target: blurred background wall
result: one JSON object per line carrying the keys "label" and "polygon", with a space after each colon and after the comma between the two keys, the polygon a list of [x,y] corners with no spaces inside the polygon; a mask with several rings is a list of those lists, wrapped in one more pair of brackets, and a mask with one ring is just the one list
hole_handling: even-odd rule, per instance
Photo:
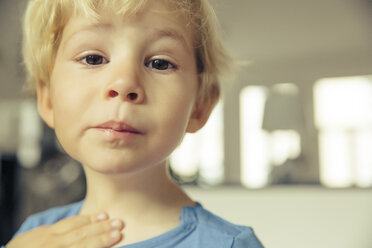
{"label": "blurred background wall", "polygon": [[[221,34],[227,47],[238,61],[242,62],[233,79],[223,80],[223,98],[204,130],[193,136],[187,136],[184,142],[171,158],[171,169],[175,177],[195,199],[218,214],[234,222],[253,226],[266,247],[345,247],[372,248],[371,230],[372,216],[372,110],[372,2],[368,0],[327,0],[303,1],[287,0],[265,1],[243,0],[212,0],[221,23]],[[20,48],[21,42],[21,17],[27,1],[0,0],[0,28],[2,35],[0,42],[0,151],[1,158],[0,179],[0,243],[6,242],[29,214],[54,206],[82,199],[85,193],[84,178],[80,165],[64,154],[55,139],[53,131],[44,126],[38,117],[34,100],[23,95],[21,91],[24,80]]]}

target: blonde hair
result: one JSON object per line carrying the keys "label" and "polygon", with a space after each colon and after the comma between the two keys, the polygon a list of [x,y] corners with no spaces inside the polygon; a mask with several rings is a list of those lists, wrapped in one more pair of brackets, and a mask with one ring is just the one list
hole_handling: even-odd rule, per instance
{"label": "blonde hair", "polygon": [[[35,86],[38,81],[49,82],[56,55],[60,42],[63,30],[70,17],[78,14],[82,14],[92,18],[99,18],[99,10],[109,10],[118,15],[126,15],[135,14],[143,8],[149,0],[30,0],[24,17],[23,34],[24,34],[23,47],[23,55],[27,78],[26,91],[35,92]],[[220,77],[221,73],[228,69],[230,64],[230,58],[220,41],[217,31],[217,20],[213,9],[207,0],[165,0],[177,10],[182,12],[188,19],[194,31],[195,56],[199,77],[199,104],[205,104],[212,100],[217,99],[220,94]]]}

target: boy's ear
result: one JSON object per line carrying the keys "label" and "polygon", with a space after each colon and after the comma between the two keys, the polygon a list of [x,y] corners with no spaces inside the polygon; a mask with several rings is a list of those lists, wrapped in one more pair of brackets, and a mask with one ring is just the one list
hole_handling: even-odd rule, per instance
{"label": "boy's ear", "polygon": [[36,90],[37,92],[37,101],[39,114],[49,127],[54,128],[54,120],[53,109],[51,101],[50,90],[49,85],[48,85],[44,82],[40,80],[41,81],[38,81]]}
{"label": "boy's ear", "polygon": [[203,127],[206,123],[209,118],[209,117],[217,102],[218,98],[219,97],[215,96],[210,99],[203,104],[196,104],[192,114],[189,120],[186,132],[193,133],[197,131]]}

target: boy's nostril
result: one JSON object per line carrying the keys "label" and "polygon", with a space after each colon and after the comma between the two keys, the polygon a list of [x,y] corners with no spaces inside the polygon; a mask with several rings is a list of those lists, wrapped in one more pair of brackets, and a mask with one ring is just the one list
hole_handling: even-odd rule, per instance
{"label": "boy's nostril", "polygon": [[136,100],[138,96],[137,93],[129,93],[128,95],[128,99],[134,101],[132,100]]}
{"label": "boy's nostril", "polygon": [[110,90],[109,93],[109,97],[116,97],[118,94],[119,93],[113,90]]}

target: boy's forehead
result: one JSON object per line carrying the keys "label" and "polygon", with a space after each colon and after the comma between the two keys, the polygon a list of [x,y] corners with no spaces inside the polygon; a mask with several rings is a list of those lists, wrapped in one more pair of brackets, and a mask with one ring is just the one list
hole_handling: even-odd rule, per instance
{"label": "boy's forehead", "polygon": [[[189,28],[191,23],[190,16],[185,15],[185,11],[178,8],[174,1],[164,0],[144,0],[140,1],[136,0],[111,0],[106,4],[99,4],[93,8],[92,6],[89,7],[76,5],[74,6],[75,10],[70,13],[70,17],[80,18],[81,22],[85,22],[89,25],[96,25],[109,24],[122,21],[132,21],[137,22],[147,18],[148,19],[155,16],[159,18],[167,19],[178,24],[181,26]],[[107,3],[107,1],[102,1],[102,3]]]}
{"label": "boy's forehead", "polygon": [[190,21],[186,19],[186,17],[178,12],[172,7],[164,1],[160,1],[155,4],[155,1],[149,1],[140,10],[135,13],[122,13],[124,14],[113,13],[111,8],[106,9],[102,8],[97,11],[95,16],[85,15],[80,14],[79,12],[71,17],[64,28],[64,35],[65,41],[78,34],[84,32],[92,32],[112,30],[124,24],[128,26],[138,27],[147,32],[148,36],[152,36],[155,38],[168,37],[181,42],[186,46],[193,47],[193,31],[191,28]]}

